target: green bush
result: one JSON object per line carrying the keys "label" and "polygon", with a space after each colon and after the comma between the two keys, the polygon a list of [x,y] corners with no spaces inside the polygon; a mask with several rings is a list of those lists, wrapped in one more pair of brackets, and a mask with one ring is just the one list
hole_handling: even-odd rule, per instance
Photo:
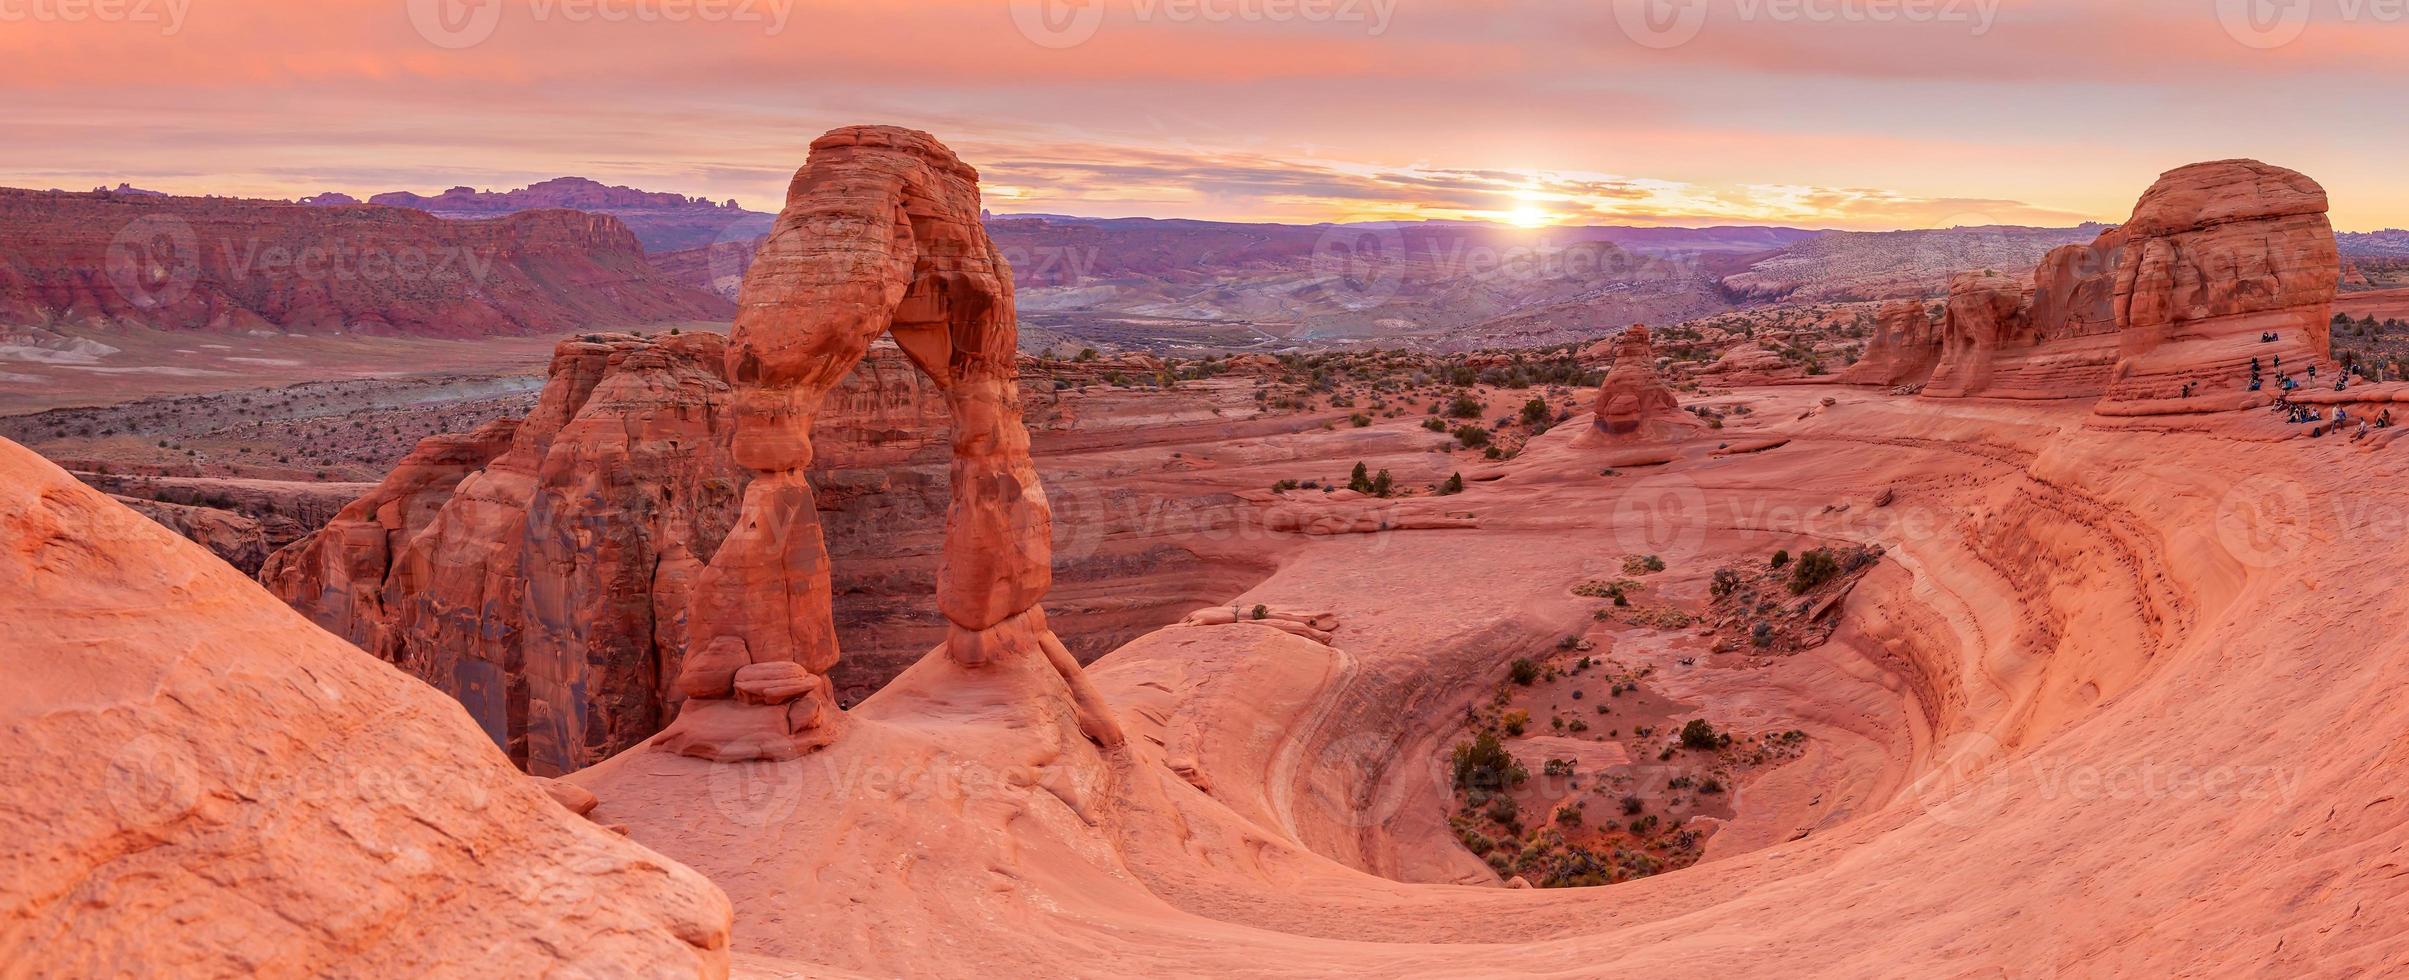
{"label": "green bush", "polygon": [[1801,556],[1791,574],[1788,587],[1792,594],[1803,594],[1839,575],[1842,570],[1838,559],[1827,549],[1815,549]]}
{"label": "green bush", "polygon": [[1681,732],[1680,741],[1685,748],[1704,751],[1719,749],[1723,743],[1722,737],[1717,734],[1709,723],[1703,719],[1694,719],[1685,724]]}
{"label": "green bush", "polygon": [[1447,410],[1449,416],[1459,419],[1477,419],[1483,415],[1483,404],[1469,396],[1458,394],[1450,403]]}
{"label": "green bush", "polygon": [[1491,438],[1488,431],[1478,426],[1466,424],[1454,428],[1454,435],[1465,448],[1480,448],[1490,446]]}
{"label": "green bush", "polygon": [[1541,667],[1537,662],[1529,658],[1517,658],[1510,666],[1510,678],[1514,684],[1527,687],[1531,685],[1540,677]]}
{"label": "green bush", "polygon": [[1503,748],[1498,738],[1494,734],[1480,733],[1472,742],[1456,744],[1452,757],[1453,786],[1460,791],[1500,791],[1519,785],[1527,780],[1528,774],[1524,766]]}

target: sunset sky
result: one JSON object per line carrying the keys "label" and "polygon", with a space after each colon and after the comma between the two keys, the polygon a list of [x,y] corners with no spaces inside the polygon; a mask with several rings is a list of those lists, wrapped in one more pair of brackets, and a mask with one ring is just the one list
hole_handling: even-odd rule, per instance
{"label": "sunset sky", "polygon": [[264,196],[511,187],[562,174],[721,198],[772,211],[811,137],[841,123],[895,123],[932,131],[982,170],[992,210],[1282,221],[1425,218],[1630,224],[1768,224],[1861,229],[2122,219],[2155,174],[2188,162],[2246,155],[2301,170],[2323,182],[2342,230],[2409,226],[2409,19],[2382,0],[760,0],[0,0],[0,185],[82,189],[120,181],[171,192]]}

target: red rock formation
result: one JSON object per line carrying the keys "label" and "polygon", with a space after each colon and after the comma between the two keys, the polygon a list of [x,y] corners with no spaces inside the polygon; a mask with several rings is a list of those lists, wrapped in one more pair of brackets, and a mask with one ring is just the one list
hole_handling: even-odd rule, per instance
{"label": "red rock formation", "polygon": [[[2190,165],[2167,173],[2142,197],[2129,221],[2088,244],[2057,248],[2041,262],[2029,300],[2015,279],[1984,273],[1966,273],[1953,280],[1941,360],[1923,394],[1935,397],[2061,398],[2103,396],[2108,403],[2174,400],[2188,381],[2202,391],[2240,392],[2252,357],[2304,365],[2328,357],[2330,312],[2340,263],[2322,189],[2301,174],[2253,161],[2235,160]],[[2280,336],[2276,343],[2259,343],[2266,332]]]}
{"label": "red rock formation", "polygon": [[1837,376],[1840,383],[1888,387],[1923,383],[1937,366],[1941,351],[1941,335],[1922,300],[1903,300],[1884,304],[1877,313],[1874,330],[1860,359]]}
{"label": "red rock formation", "polygon": [[1804,378],[1804,369],[1752,340],[1741,343],[1727,350],[1715,361],[1693,371],[1700,380],[1727,386],[1746,386],[1763,385]]}
{"label": "red rock formation", "polygon": [[492,423],[472,434],[428,439],[387,481],[321,531],[274,556],[261,579],[317,622],[455,695],[514,760],[538,775],[571,771],[633,745],[659,729],[678,701],[667,683],[685,646],[685,612],[695,574],[726,534],[745,475],[729,457],[729,391],[724,379],[725,341],[716,334],[696,333],[650,339],[606,334],[560,344],[536,408],[525,421]]}
{"label": "red rock formation", "polygon": [[[2182,167],[2165,175],[2144,194],[2127,224],[2112,234],[2122,237],[2114,300],[2121,354],[2107,402],[2175,398],[2184,382],[2232,388],[2251,358],[2282,355],[2294,365],[2330,356],[2330,310],[2337,291],[2340,259],[2323,188],[2303,174],[2253,161],[2231,160]],[[2261,344],[2261,333],[2278,334],[2278,343]]]}
{"label": "red rock formation", "polygon": [[1994,364],[2002,348],[2029,346],[2033,335],[2025,311],[2025,286],[2013,277],[1983,272],[1960,273],[1952,280],[1941,332],[1940,357],[1923,391],[1937,398],[1980,394],[1991,387]]}
{"label": "red rock formation", "polygon": [[123,496],[112,495],[113,500],[202,546],[246,575],[257,574],[271,551],[259,522],[229,511]]}
{"label": "red rock formation", "polygon": [[593,326],[724,317],[729,307],[716,296],[675,284],[648,265],[634,236],[614,218],[554,210],[522,213],[498,220],[458,222],[399,208],[315,206],[271,201],[54,193],[0,189],[0,322],[35,324],[134,324],[165,329],[268,330],[308,333],[376,333],[452,337],[564,332]]}
{"label": "red rock formation", "polygon": [[509,766],[448,699],[314,627],[195,545],[119,506],[16,444],[0,440],[0,675],[0,895],[0,973],[29,976],[726,976],[732,915],[726,896],[697,873],[566,811]]}
{"label": "red rock formation", "polygon": [[[829,595],[828,559],[806,473],[812,462],[811,427],[826,395],[881,334],[891,334],[907,356],[943,390],[954,420],[952,493],[937,602],[952,626],[943,649],[954,664],[971,669],[1041,657],[1059,673],[1090,737],[1116,745],[1120,734],[1036,605],[1051,584],[1051,514],[1030,461],[1017,377],[1011,272],[981,228],[976,173],[928,135],[884,126],[836,130],[813,143],[811,158],[791,184],[786,209],[746,276],[729,353],[730,374],[737,385],[735,458],[754,473],[737,526],[697,579],[689,652],[676,685],[689,702],[659,741],[665,749],[722,761],[788,758],[835,738],[839,716],[825,675],[839,660]],[[792,677],[782,663],[799,663],[808,673]]]}
{"label": "red rock formation", "polygon": [[1680,414],[1679,401],[1658,374],[1649,331],[1644,325],[1633,324],[1616,340],[1614,365],[1602,382],[1595,403],[1595,426],[1604,432],[1620,435],[1635,433],[1649,420]]}

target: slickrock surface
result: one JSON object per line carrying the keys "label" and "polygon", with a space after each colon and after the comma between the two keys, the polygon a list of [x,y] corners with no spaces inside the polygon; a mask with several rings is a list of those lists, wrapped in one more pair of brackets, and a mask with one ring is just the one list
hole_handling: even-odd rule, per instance
{"label": "slickrock surface", "polygon": [[0,962],[11,976],[212,976],[447,975],[726,976],[731,911],[723,893],[694,872],[568,812],[515,772],[450,699],[318,629],[193,544],[113,502],[11,442],[0,441],[0,620],[9,624],[0,662],[9,681],[0,697]]}

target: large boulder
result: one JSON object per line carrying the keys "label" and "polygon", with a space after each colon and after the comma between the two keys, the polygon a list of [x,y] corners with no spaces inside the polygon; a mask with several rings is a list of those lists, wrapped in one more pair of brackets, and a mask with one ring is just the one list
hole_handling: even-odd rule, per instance
{"label": "large boulder", "polygon": [[0,788],[0,973],[35,976],[726,976],[732,914],[724,894],[696,873],[569,812],[517,773],[453,701],[319,629],[191,542],[119,505],[16,444],[0,440],[0,621],[10,624],[0,651]]}

